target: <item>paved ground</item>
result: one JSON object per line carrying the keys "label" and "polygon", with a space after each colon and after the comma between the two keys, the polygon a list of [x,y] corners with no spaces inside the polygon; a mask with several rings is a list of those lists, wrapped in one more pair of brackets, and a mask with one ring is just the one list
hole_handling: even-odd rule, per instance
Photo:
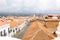
{"label": "paved ground", "polygon": [[14,35],[16,36],[13,37],[17,38],[22,39],[23,36],[30,23],[28,21],[26,25],[24,25],[24,27],[20,30],[21,31]]}

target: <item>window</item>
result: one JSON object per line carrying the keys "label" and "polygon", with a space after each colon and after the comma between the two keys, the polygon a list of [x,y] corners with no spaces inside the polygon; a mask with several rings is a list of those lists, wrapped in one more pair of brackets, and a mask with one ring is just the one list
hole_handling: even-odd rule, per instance
{"label": "window", "polygon": [[12,31],[15,32],[15,30]]}
{"label": "window", "polygon": [[6,36],[7,32],[6,34],[6,30],[4,30],[4,36]]}

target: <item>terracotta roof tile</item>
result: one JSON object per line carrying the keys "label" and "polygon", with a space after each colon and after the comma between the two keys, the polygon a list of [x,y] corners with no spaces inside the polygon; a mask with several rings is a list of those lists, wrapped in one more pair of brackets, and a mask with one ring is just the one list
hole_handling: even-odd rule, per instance
{"label": "terracotta roof tile", "polygon": [[8,24],[6,21],[2,20],[0,20],[0,26],[7,24]]}

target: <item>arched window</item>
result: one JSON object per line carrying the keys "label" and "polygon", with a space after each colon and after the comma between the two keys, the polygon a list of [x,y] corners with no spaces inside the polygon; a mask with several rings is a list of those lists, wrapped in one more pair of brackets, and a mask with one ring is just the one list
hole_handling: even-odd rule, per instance
{"label": "arched window", "polygon": [[11,33],[12,31],[13,30],[8,28],[8,33]]}
{"label": "arched window", "polygon": [[6,30],[4,30],[4,36],[6,36]]}
{"label": "arched window", "polygon": [[2,35],[2,30],[1,32],[1,37]]}
{"label": "arched window", "polygon": [[10,33],[9,27],[8,29],[8,33]]}
{"label": "arched window", "polygon": [[8,30],[9,32],[9,27]]}
{"label": "arched window", "polygon": [[15,30],[12,31],[15,32]]}
{"label": "arched window", "polygon": [[17,30],[17,28],[14,29]]}

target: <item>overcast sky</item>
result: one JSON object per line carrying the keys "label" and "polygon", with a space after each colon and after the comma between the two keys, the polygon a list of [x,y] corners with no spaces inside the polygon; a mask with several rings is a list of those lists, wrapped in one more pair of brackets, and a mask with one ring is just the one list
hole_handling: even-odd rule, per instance
{"label": "overcast sky", "polygon": [[27,13],[31,12],[32,13],[41,13],[39,12],[44,13],[50,13],[48,12],[53,13],[60,13],[60,0],[0,0],[0,12],[6,12],[11,13],[18,12],[16,13],[20,12],[19,13],[23,12],[27,12]]}

